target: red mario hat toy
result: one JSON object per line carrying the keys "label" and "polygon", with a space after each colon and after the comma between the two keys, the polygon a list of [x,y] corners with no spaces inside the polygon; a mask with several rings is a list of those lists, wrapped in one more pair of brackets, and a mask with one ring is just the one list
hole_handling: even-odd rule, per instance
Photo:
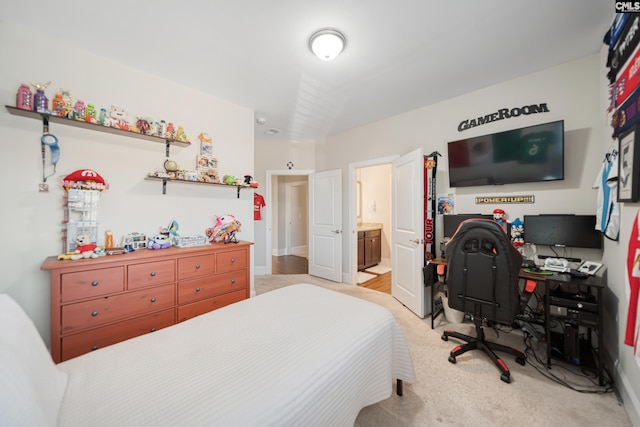
{"label": "red mario hat toy", "polygon": [[108,185],[100,174],[90,169],[81,169],[73,172],[65,177],[62,182],[62,185],[65,190],[73,189],[92,190],[96,190],[100,191],[108,189]]}

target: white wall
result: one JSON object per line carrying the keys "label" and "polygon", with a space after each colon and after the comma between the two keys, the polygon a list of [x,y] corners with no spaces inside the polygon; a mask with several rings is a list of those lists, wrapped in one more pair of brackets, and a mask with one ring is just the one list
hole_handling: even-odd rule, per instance
{"label": "white wall", "polygon": [[[603,53],[590,56],[380,121],[316,142],[316,170],[342,168],[346,177],[349,163],[405,154],[421,146],[426,154],[436,151],[446,155],[446,142],[466,137],[471,137],[556,120],[565,120],[565,177],[564,181],[505,185],[497,187],[487,186],[452,189],[448,186],[447,157],[438,158],[437,193],[456,193],[456,212],[491,213],[495,207],[502,207],[512,219],[526,214],[557,213],[595,214],[597,192],[591,188],[606,151],[611,143],[609,123],[605,111],[608,106],[604,66],[607,54]],[[628,301],[624,276],[627,244],[633,219],[638,209],[638,203],[623,205],[620,242],[605,241],[604,251],[574,249],[565,255],[592,260],[602,260],[607,267],[608,285],[605,312],[605,333],[604,340],[615,371],[615,381],[625,400],[625,405],[636,426],[640,424],[640,402],[640,370],[634,359],[631,348],[622,344],[626,322]],[[457,129],[458,123],[464,119],[482,116],[502,108],[515,107],[546,102],[551,112],[503,120],[480,126],[460,133]],[[528,205],[475,205],[475,195],[535,195],[535,203]],[[343,240],[343,270],[350,271],[348,239]],[[348,184],[343,181],[343,205],[348,202]],[[442,236],[442,226],[438,223],[437,240]],[[348,224],[346,212],[342,222]]]}
{"label": "white wall", "polygon": [[[152,234],[175,218],[180,224],[179,233],[185,235],[202,233],[214,224],[214,215],[234,214],[242,223],[241,240],[254,241],[251,191],[243,190],[238,200],[235,188],[169,182],[165,196],[160,182],[143,180],[146,174],[161,167],[165,158],[165,145],[52,123],[49,130],[58,137],[61,151],[56,174],[48,180],[51,190],[47,193],[38,193],[38,185],[42,179],[41,143],[42,123],[37,120],[11,115],[3,106],[0,110],[0,132],[2,136],[3,166],[0,170],[0,194],[4,202],[0,216],[3,226],[0,290],[13,296],[34,320],[42,336],[49,342],[49,291],[48,274],[39,268],[46,257],[61,253],[62,203],[63,192],[58,182],[70,172],[83,168],[94,169],[108,181],[110,188],[102,194],[99,212],[100,230],[112,229],[117,240],[124,234],[136,231]],[[106,108],[113,104],[127,109],[131,114],[165,119],[183,126],[193,144],[189,147],[171,147],[171,157],[184,168],[193,168],[199,147],[198,134],[205,131],[213,137],[214,151],[219,160],[221,174],[241,176],[254,173],[253,111],[204,94],[195,90],[70,47],[69,40],[54,40],[50,31],[44,34],[0,22],[0,56],[4,58],[0,73],[0,100],[3,105],[15,106],[17,88],[23,83],[52,81],[46,93],[50,100],[60,88],[68,89],[74,98]]]}

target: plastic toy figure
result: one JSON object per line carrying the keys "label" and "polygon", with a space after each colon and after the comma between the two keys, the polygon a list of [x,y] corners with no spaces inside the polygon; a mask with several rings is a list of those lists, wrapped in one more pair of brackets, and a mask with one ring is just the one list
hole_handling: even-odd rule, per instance
{"label": "plastic toy figure", "polygon": [[74,108],[75,112],[75,119],[81,121],[85,121],[86,109],[86,107],[84,101],[80,100],[78,100],[75,104]]}
{"label": "plastic toy figure", "polygon": [[48,108],[48,100],[43,90],[51,83],[48,82],[44,84],[38,83],[33,83],[32,85],[36,90],[34,97],[34,110],[41,113],[45,113]]}
{"label": "plastic toy figure", "polygon": [[23,83],[18,90],[17,95],[17,105],[16,103],[17,108],[25,110],[33,110],[33,95],[28,85]]}
{"label": "plastic toy figure", "polygon": [[91,123],[97,123],[97,119],[96,117],[97,113],[94,105],[92,104],[88,104],[85,113],[85,121]]}
{"label": "plastic toy figure", "polygon": [[505,210],[499,209],[494,209],[493,214],[493,218],[498,224],[502,226],[506,233],[506,223],[507,223]]}
{"label": "plastic toy figure", "polygon": [[51,106],[53,113],[54,114],[58,116],[63,116],[65,112],[65,103],[63,99],[62,94],[59,92],[55,94],[55,95],[51,102]]}

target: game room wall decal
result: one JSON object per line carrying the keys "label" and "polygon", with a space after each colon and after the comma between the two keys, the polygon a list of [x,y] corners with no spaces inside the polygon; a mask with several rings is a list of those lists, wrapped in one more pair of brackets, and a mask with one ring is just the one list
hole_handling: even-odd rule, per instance
{"label": "game room wall decal", "polygon": [[535,203],[535,195],[519,195],[517,196],[479,196],[475,198],[475,204],[503,204],[505,203],[510,204],[531,204]]}
{"label": "game room wall decal", "polygon": [[522,115],[528,115],[540,113],[546,113],[550,112],[546,103],[542,103],[538,104],[534,104],[511,108],[502,108],[495,112],[484,115],[476,118],[466,119],[460,122],[457,129],[460,132],[482,125],[505,119],[518,117]]}

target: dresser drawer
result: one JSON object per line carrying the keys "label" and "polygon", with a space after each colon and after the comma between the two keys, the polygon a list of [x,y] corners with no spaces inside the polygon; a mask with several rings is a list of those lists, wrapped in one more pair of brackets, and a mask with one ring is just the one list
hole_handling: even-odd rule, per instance
{"label": "dresser drawer", "polygon": [[61,334],[65,334],[79,330],[87,329],[130,317],[144,314],[172,307],[175,303],[174,284],[170,284],[162,286],[135,291],[124,294],[120,294],[88,301],[66,305],[61,308]]}
{"label": "dresser drawer", "polygon": [[85,353],[101,348],[132,338],[170,326],[174,324],[175,316],[175,310],[172,308],[160,312],[121,322],[80,333],[72,335],[62,338],[62,361],[67,360]]}
{"label": "dresser drawer", "polygon": [[240,250],[224,252],[225,253],[216,254],[216,272],[219,273],[240,269],[247,268],[248,260],[248,251],[241,248]]}
{"label": "dresser drawer", "polygon": [[164,261],[160,261],[140,264],[130,265],[127,268],[127,289],[137,289],[175,281],[175,260],[166,260]]}
{"label": "dresser drawer", "polygon": [[214,310],[239,301],[246,299],[246,290],[240,290],[200,301],[178,307],[178,322],[181,322],[197,316],[204,313]]}
{"label": "dresser drawer", "polygon": [[215,255],[211,254],[207,255],[181,258],[178,259],[178,278],[179,280],[199,277],[215,273]]}
{"label": "dresser drawer", "polygon": [[246,290],[247,286],[246,274],[246,270],[240,270],[213,276],[209,276],[204,278],[180,282],[178,285],[178,304],[183,304],[219,295],[241,289]]}
{"label": "dresser drawer", "polygon": [[109,268],[99,269],[61,274],[60,291],[60,298],[61,302],[67,302],[110,294],[120,292],[124,290],[124,268],[123,266]]}

